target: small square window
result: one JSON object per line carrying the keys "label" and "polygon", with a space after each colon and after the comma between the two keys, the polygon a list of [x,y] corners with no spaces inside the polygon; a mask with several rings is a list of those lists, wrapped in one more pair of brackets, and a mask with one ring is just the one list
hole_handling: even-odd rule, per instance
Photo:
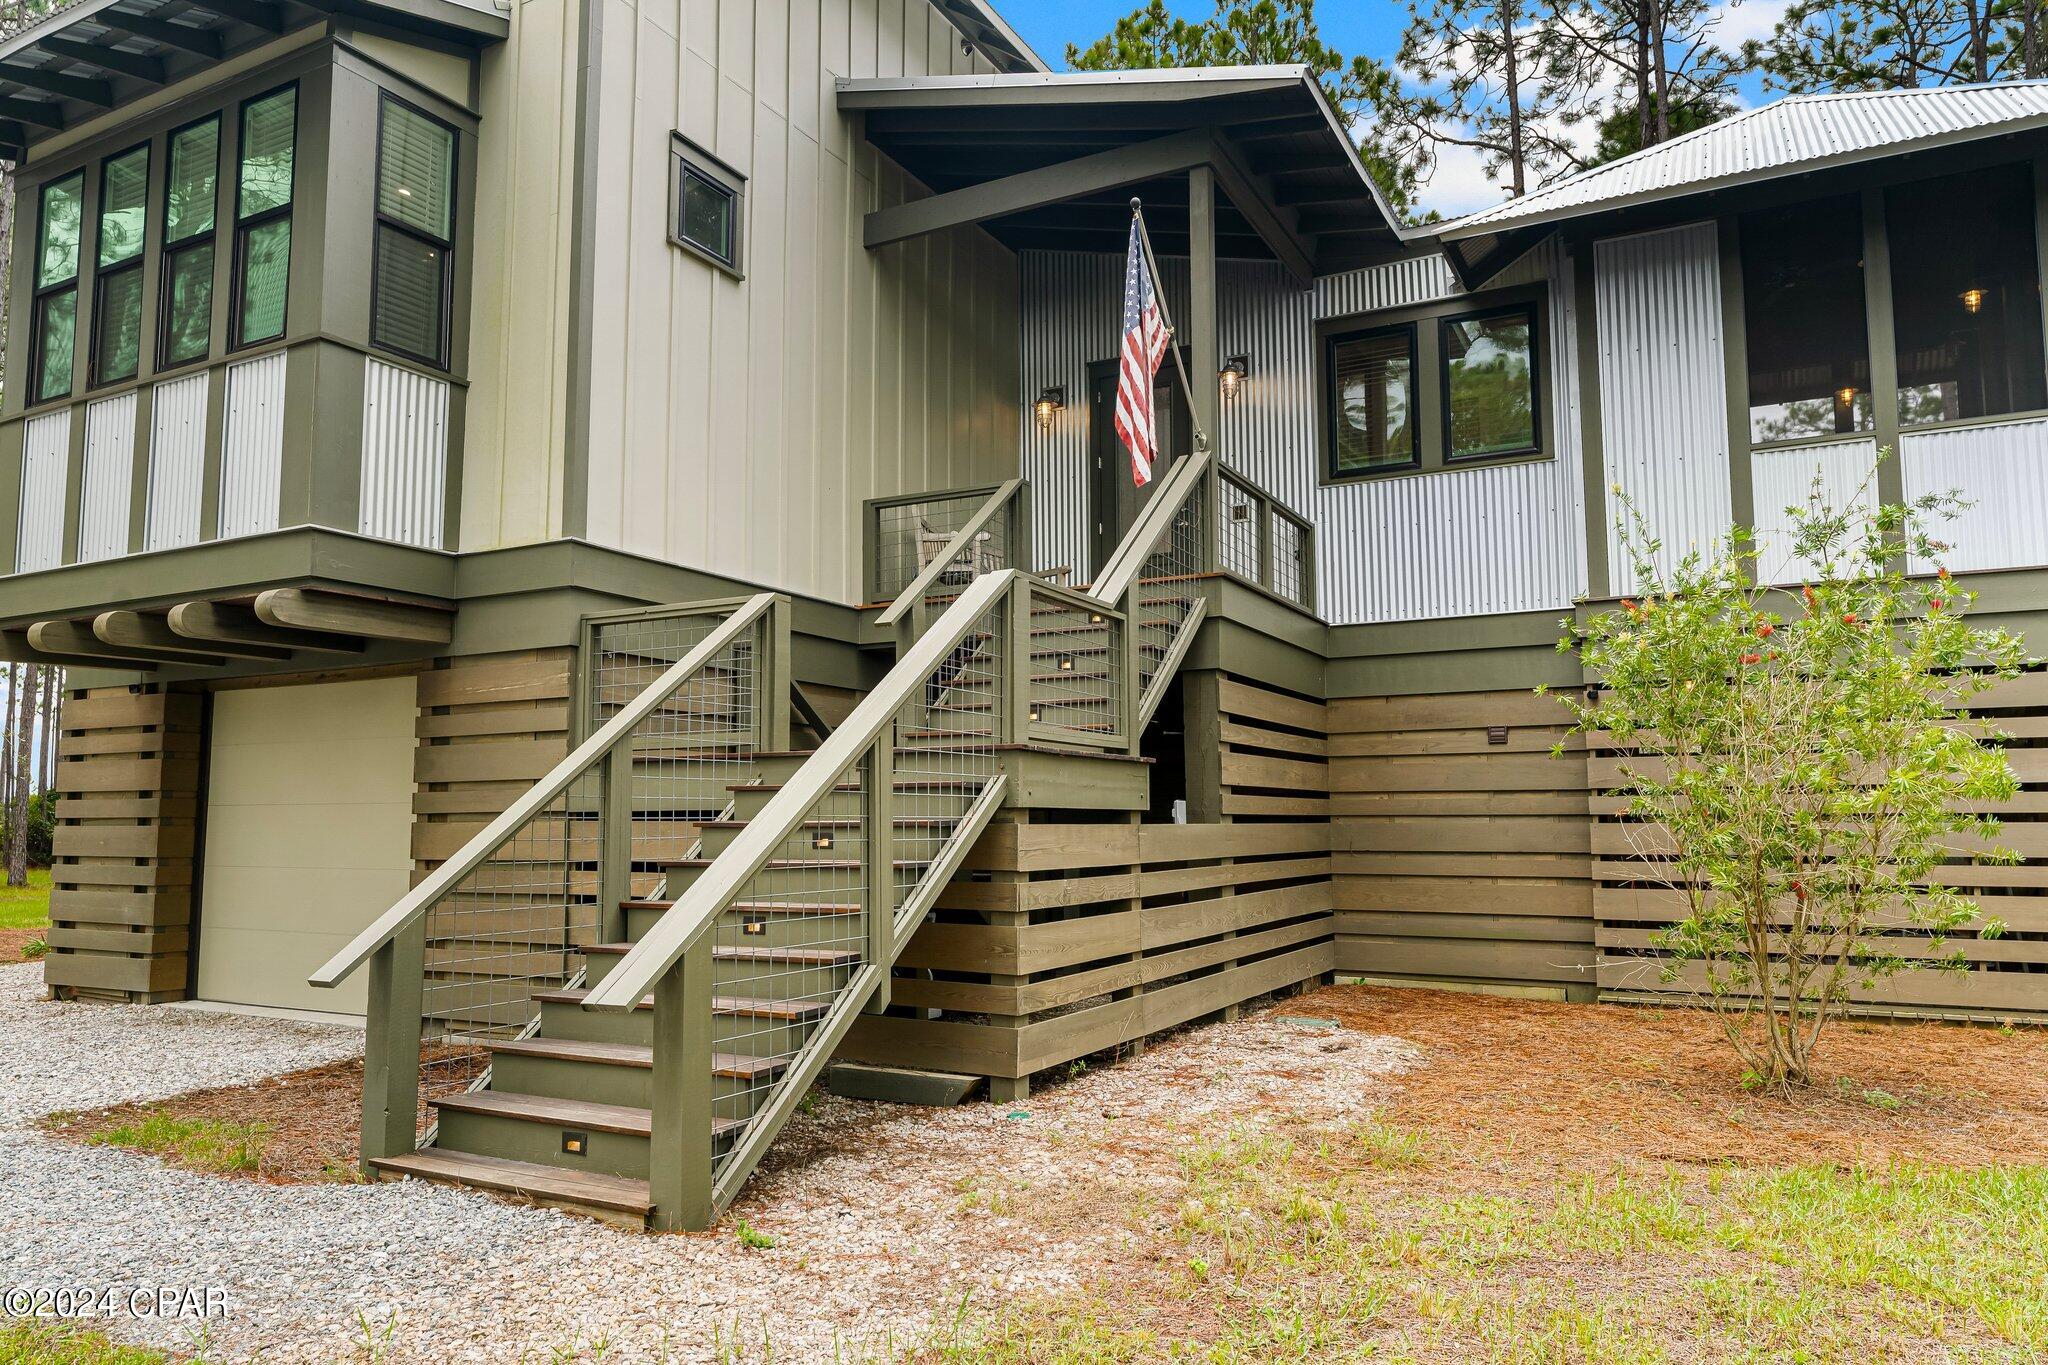
{"label": "small square window", "polygon": [[671,240],[733,274],[740,274],[745,177],[677,134],[672,144]]}

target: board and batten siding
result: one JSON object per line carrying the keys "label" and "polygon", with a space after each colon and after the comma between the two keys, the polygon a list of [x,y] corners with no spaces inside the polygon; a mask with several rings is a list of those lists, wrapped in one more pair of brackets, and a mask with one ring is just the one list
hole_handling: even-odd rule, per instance
{"label": "board and batten siding", "polygon": [[445,499],[449,385],[444,381],[375,359],[365,362],[363,422],[358,531],[364,535],[430,549],[442,549]]}
{"label": "board and batten siding", "polygon": [[25,423],[16,571],[27,572],[58,567],[64,562],[64,541],[71,435],[71,409],[65,408],[30,419]]}
{"label": "board and batten siding", "polygon": [[278,529],[282,477],[286,356],[280,352],[227,368],[219,511],[219,537],[224,538],[255,534]]}
{"label": "board and batten siding", "polygon": [[206,452],[206,424],[210,377],[204,372],[157,384],[152,393],[148,480],[143,549],[151,551],[196,544],[200,541]]}
{"label": "board and batten siding", "polygon": [[[1016,258],[981,231],[965,230],[870,251],[861,244],[864,213],[924,193],[860,138],[858,120],[837,110],[837,79],[987,71],[927,0],[661,0],[637,6],[604,0],[600,90],[586,535],[595,542],[783,589],[854,601],[861,589],[863,498],[989,482],[1016,472]],[[669,243],[667,234],[672,129],[746,175],[740,279]]]}
{"label": "board and batten siding", "polygon": [[85,442],[77,556],[79,563],[125,555],[128,549],[130,512],[134,480],[134,444],[137,408],[137,396],[132,392],[88,404],[85,410]]}
{"label": "board and batten siding", "polygon": [[[1503,276],[1498,286],[1548,281],[1548,334],[1542,342],[1556,449],[1549,460],[1338,483],[1322,480],[1316,323],[1425,303],[1459,292],[1442,256],[1421,257],[1326,278],[1302,290],[1276,265],[1227,261],[1218,266],[1219,354],[1249,356],[1252,376],[1239,397],[1225,405],[1218,443],[1223,461],[1317,524],[1320,614],[1339,625],[1563,608],[1585,591],[1584,519],[1571,261],[1547,246]],[[1044,432],[1027,409],[1020,422],[1039,567],[1074,565],[1077,579],[1088,576],[1088,364],[1115,355],[1123,262],[1117,255],[1035,252],[1023,253],[1024,334],[1020,391],[1027,401],[1047,386],[1064,385],[1068,403]],[[1183,258],[1160,261],[1168,308],[1184,319],[1189,268]]]}

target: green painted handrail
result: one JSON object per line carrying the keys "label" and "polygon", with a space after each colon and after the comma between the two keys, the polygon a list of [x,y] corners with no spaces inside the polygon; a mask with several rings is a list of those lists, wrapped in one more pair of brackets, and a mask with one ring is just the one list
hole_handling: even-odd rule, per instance
{"label": "green painted handrail", "polygon": [[1090,586],[1089,597],[1115,608],[1138,577],[1160,538],[1169,533],[1183,503],[1199,485],[1213,457],[1205,451],[1181,456]]}

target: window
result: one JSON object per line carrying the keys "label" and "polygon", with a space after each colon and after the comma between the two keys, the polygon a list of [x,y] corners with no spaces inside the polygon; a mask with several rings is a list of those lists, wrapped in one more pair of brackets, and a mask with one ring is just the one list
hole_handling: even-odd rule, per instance
{"label": "window", "polygon": [[31,349],[33,368],[30,402],[40,402],[69,395],[72,388],[77,314],[77,284],[82,223],[83,171],[43,186],[40,199]]}
{"label": "window", "polygon": [[210,350],[215,258],[215,228],[220,132],[220,119],[216,116],[174,132],[169,139],[169,159],[165,190],[165,219],[158,348],[158,368],[170,368],[206,358]]}
{"label": "window", "polygon": [[745,176],[677,134],[672,139],[670,229],[671,240],[735,275],[740,274]]}
{"label": "window", "polygon": [[1752,444],[1760,444],[1872,430],[1874,420],[1870,389],[1859,197],[1848,195],[1746,214],[1739,223]]}
{"label": "window", "polygon": [[1442,319],[1439,340],[1443,373],[1447,462],[1532,453],[1539,449],[1534,308],[1516,308]]}
{"label": "window", "polygon": [[1884,208],[1890,261],[1901,424],[1984,417],[2047,408],[2031,167],[2020,163],[1892,187],[1885,193]]}
{"label": "window", "polygon": [[1412,325],[1332,337],[1328,346],[1331,435],[1331,473],[1333,477],[1385,469],[1414,467],[1418,462],[1413,384],[1416,367],[1416,334]]}
{"label": "window", "polygon": [[244,346],[283,336],[285,328],[291,232],[295,131],[296,87],[288,87],[245,103],[241,112],[237,190],[232,345]]}
{"label": "window", "polygon": [[371,340],[374,345],[438,367],[446,367],[455,181],[456,131],[394,99],[385,96],[380,111],[375,235],[371,300]]}
{"label": "window", "polygon": [[145,145],[105,160],[101,169],[92,346],[94,382],[104,384],[134,378],[139,365],[143,305],[142,269],[148,178],[149,147]]}

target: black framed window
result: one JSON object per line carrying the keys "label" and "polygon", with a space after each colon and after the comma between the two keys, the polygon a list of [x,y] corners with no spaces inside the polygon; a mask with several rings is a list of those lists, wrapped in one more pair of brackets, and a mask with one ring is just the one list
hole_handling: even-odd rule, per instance
{"label": "black framed window", "polygon": [[1439,350],[1443,383],[1446,462],[1477,460],[1534,453],[1540,449],[1538,338],[1536,310],[1529,305],[1443,318],[1439,325]]}
{"label": "black framed window", "polygon": [[[1895,186],[1885,191],[1884,208],[1890,266],[1900,422],[1910,424],[1994,416],[2048,408],[2048,377],[2045,373],[2031,165],[2021,162]],[[1959,230],[1958,205],[1968,205],[1967,229]]]}
{"label": "black framed window", "polygon": [[68,396],[72,388],[76,345],[77,289],[82,222],[84,173],[80,171],[44,185],[40,193],[35,284],[31,333],[32,377],[30,403]]}
{"label": "black framed window", "polygon": [[1872,430],[1860,197],[1850,194],[1743,214],[1739,227],[1751,438],[1753,445]]}
{"label": "black framed window", "polygon": [[746,176],[677,133],[672,138],[670,201],[670,240],[735,276],[741,276]]}
{"label": "black framed window", "polygon": [[241,113],[237,177],[232,346],[245,346],[281,337],[285,331],[290,257],[296,120],[296,86],[287,86],[244,103]]}
{"label": "black framed window", "polygon": [[1415,394],[1416,331],[1412,324],[1330,336],[1326,344],[1330,431],[1330,476],[1339,477],[1379,470],[1417,467],[1420,461]]}
{"label": "black framed window", "polygon": [[447,367],[453,242],[457,136],[454,129],[387,95],[380,105],[370,336],[373,345],[440,368]]}
{"label": "black framed window", "polygon": [[107,159],[101,167],[94,297],[92,353],[94,383],[105,384],[134,378],[139,366],[143,308],[142,273],[150,148],[145,144]]}
{"label": "black framed window", "polygon": [[215,261],[215,235],[221,123],[218,114],[173,132],[169,139],[159,311],[158,368],[165,369],[203,359],[210,353]]}

